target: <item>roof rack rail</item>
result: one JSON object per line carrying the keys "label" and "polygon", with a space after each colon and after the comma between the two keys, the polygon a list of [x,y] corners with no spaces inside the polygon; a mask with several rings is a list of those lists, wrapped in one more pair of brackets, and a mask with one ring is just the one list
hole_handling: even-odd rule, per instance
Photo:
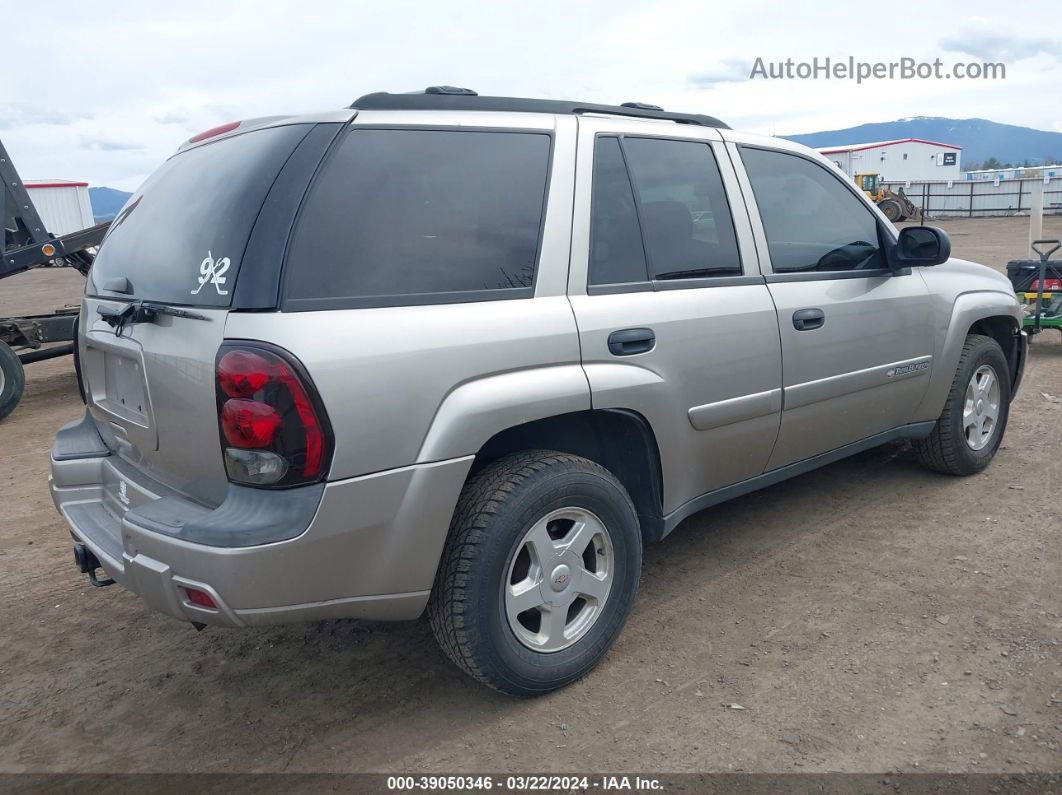
{"label": "roof rack rail", "polygon": [[358,98],[348,107],[361,110],[438,110],[497,111],[566,114],[602,114],[671,121],[675,123],[729,129],[728,125],[713,116],[668,112],[650,104],[629,102],[620,106],[552,100],[509,97],[481,96],[470,89],[447,86],[431,86],[423,92],[395,94],[384,92],[371,93]]}

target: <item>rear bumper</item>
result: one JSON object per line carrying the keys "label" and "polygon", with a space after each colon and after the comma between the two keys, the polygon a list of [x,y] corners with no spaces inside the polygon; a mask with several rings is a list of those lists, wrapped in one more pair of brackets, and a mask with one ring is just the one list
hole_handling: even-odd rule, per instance
{"label": "rear bumper", "polygon": [[[182,620],[233,627],[346,617],[393,620],[417,618],[425,607],[454,507],[473,457],[413,466],[315,486],[283,492],[254,491],[297,507],[278,510],[276,503],[253,507],[254,493],[241,497],[240,517],[232,516],[232,507],[208,508],[170,492],[103,448],[81,421],[61,430],[53,450],[50,484],[53,500],[76,538],[98,557],[107,574],[160,612]],[[241,527],[229,546],[224,545],[223,523],[211,519],[224,511]],[[186,587],[208,592],[218,608],[212,610],[188,601]],[[282,534],[277,514],[293,528],[285,540],[261,542]],[[255,525],[269,528],[256,537]],[[204,536],[202,528],[214,528]]]}

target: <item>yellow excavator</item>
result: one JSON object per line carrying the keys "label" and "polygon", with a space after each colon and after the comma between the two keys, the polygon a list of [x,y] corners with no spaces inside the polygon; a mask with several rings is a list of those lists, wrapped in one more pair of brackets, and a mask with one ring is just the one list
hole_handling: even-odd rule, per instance
{"label": "yellow excavator", "polygon": [[879,208],[888,219],[893,222],[916,218],[919,209],[906,197],[902,187],[895,192],[883,184],[878,173],[856,173],[853,178],[856,184]]}

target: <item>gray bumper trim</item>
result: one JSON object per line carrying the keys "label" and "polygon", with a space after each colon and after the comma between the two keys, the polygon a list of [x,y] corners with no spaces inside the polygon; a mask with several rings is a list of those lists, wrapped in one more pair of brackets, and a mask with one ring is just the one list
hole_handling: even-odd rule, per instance
{"label": "gray bumper trim", "polygon": [[312,520],[324,494],[325,485],[321,483],[297,488],[277,490],[258,489],[232,484],[223,503],[214,510],[199,516],[189,516],[186,502],[173,497],[164,497],[130,510],[126,515],[127,520],[148,530],[195,543],[220,547],[247,547],[287,540],[303,534]]}
{"label": "gray bumper trim", "polygon": [[52,457],[57,461],[91,458],[105,457],[111,454],[102,439],[93,420],[87,410],[81,419],[66,424],[60,428],[54,441],[52,449]]}
{"label": "gray bumper trim", "polygon": [[[325,483],[288,489],[263,489],[231,484],[223,502],[214,509],[194,503],[180,496],[161,494],[129,509],[125,516],[127,520],[150,531],[186,541],[209,546],[233,548],[256,546],[292,539],[304,533],[311,523],[324,493]],[[67,424],[60,429],[53,444],[52,459],[56,462],[90,461],[111,456],[98,431],[94,420],[87,412],[82,419]],[[124,482],[122,462],[113,458],[115,476]],[[135,485],[131,480],[122,485]]]}

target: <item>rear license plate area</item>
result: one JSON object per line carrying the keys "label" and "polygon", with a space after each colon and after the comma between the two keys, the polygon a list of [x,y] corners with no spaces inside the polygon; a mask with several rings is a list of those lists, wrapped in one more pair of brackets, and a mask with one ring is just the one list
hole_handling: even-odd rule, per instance
{"label": "rear license plate area", "polygon": [[147,396],[144,376],[139,358],[108,350],[89,349],[88,355],[93,358],[94,371],[91,386],[94,403],[116,417],[144,428],[149,427]]}

